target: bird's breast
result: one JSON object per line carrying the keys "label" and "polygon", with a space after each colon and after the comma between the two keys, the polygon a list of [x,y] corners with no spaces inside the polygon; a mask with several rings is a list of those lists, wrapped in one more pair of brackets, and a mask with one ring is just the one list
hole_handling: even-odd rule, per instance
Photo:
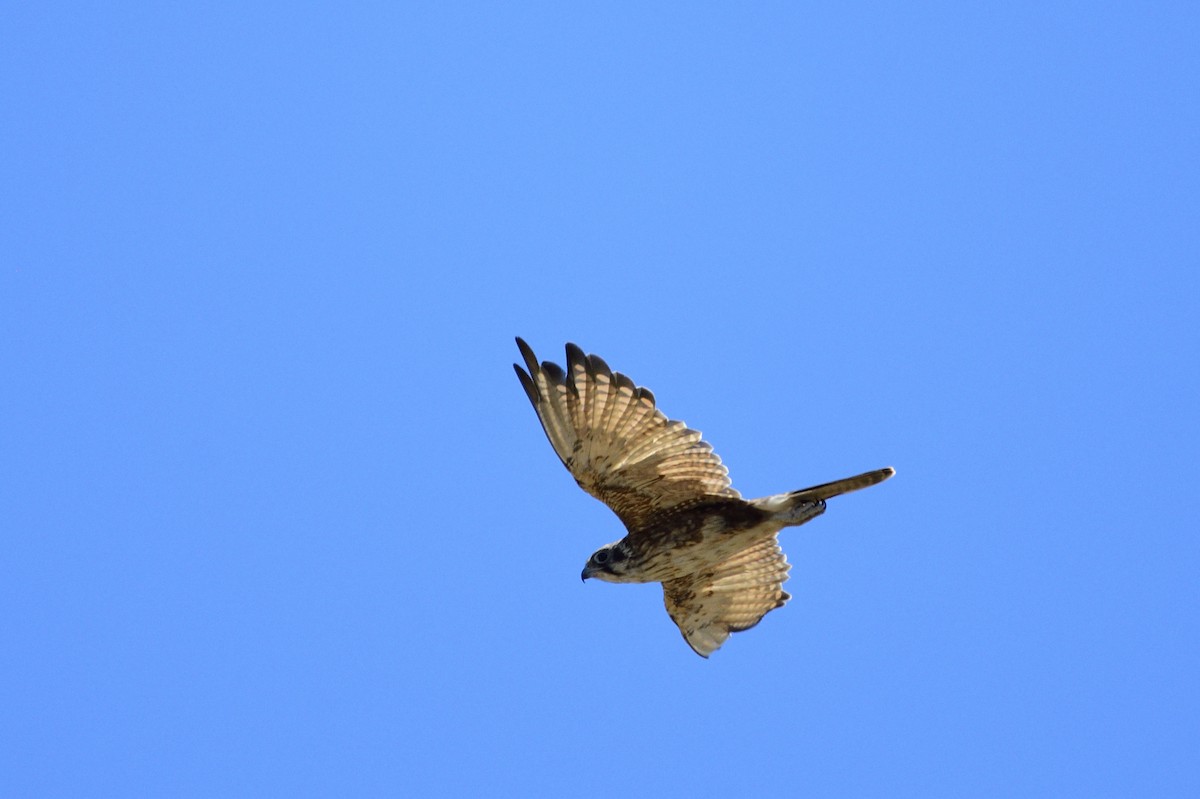
{"label": "bird's breast", "polygon": [[753,508],[755,513],[732,515],[722,512],[697,513],[666,520],[638,537],[640,560],[639,577],[648,582],[669,580],[696,573],[728,558],[756,542],[777,533],[780,527],[767,519],[765,515]]}

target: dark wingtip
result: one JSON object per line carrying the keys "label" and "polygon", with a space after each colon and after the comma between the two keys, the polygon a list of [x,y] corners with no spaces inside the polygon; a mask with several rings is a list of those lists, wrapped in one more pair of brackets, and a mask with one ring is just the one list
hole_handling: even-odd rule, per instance
{"label": "dark wingtip", "polygon": [[582,349],[573,343],[568,342],[565,346],[568,368],[575,363],[586,363],[587,358]]}
{"label": "dark wingtip", "polygon": [[586,375],[588,372],[587,360],[586,356],[578,346],[572,343],[566,343],[566,384],[569,390],[578,397],[578,388],[575,382],[577,367],[581,367]]}
{"label": "dark wingtip", "polygon": [[535,355],[531,348],[519,335],[515,340],[528,370],[529,375],[536,375],[538,371],[538,363]]}
{"label": "dark wingtip", "polygon": [[608,376],[611,382],[612,371],[605,361],[598,355],[592,354],[587,357],[588,366],[592,374],[602,374]]}
{"label": "dark wingtip", "polygon": [[539,393],[535,384],[529,375],[517,364],[513,364],[514,369],[528,397],[536,409],[539,398]]}

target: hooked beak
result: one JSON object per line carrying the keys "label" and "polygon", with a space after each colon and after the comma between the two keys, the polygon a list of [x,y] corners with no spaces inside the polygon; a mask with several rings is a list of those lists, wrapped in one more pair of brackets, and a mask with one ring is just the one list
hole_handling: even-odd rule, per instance
{"label": "hooked beak", "polygon": [[589,566],[585,566],[581,574],[581,580],[585,581],[591,577],[592,577],[593,573]]}

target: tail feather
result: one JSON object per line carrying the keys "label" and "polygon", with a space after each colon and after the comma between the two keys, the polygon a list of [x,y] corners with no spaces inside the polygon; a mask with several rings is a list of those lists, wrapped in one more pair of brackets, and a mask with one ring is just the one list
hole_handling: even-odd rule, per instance
{"label": "tail feather", "polygon": [[891,477],[896,472],[890,466],[885,468],[871,471],[855,476],[796,491],[790,492],[787,496],[797,501],[804,502],[814,502],[820,500],[825,500],[839,495],[855,491],[878,484]]}
{"label": "tail feather", "polygon": [[855,476],[800,490],[754,500],[753,504],[773,515],[775,520],[789,526],[800,525],[823,513],[825,509],[825,500],[840,495],[875,485],[894,475],[894,469],[887,467]]}

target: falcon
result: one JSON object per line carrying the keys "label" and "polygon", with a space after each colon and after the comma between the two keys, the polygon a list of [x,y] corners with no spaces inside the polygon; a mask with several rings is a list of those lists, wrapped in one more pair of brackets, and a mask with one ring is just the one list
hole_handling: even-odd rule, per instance
{"label": "falcon", "polygon": [[782,528],[801,525],[824,513],[829,498],[878,484],[895,474],[890,467],[796,491],[746,501],[733,489],[725,466],[699,432],[659,411],[652,393],[573,344],[566,344],[566,368],[538,360],[525,340],[515,339],[525,364],[513,366],[554,450],[583,490],[605,503],[625,525],[626,536],[593,552],[582,571],[582,578],[617,583],[662,582],[666,610],[691,648],[705,659],[722,645],[732,633],[747,630],[791,598],[782,588],[790,567],[776,537]]}

